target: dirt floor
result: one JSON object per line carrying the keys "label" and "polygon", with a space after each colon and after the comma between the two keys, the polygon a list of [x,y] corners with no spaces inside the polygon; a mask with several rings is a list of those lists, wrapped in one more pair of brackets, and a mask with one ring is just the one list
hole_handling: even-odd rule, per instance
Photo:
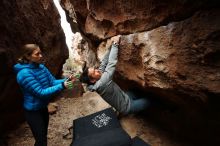
{"label": "dirt floor", "polygon": [[[101,97],[95,93],[91,92],[85,92],[82,97],[74,98],[67,98],[63,97],[56,101],[58,105],[58,110],[54,115],[50,115],[50,119],[48,133],[48,146],[69,146],[72,140],[72,131],[68,130],[72,125],[72,121],[77,118],[88,115],[106,108],[110,106],[104,101],[103,101]],[[146,116],[142,115],[128,115],[130,116],[122,117],[120,120],[122,126],[127,132],[131,137],[138,136],[142,139],[147,142],[153,146],[182,146],[184,145],[177,142],[173,140],[171,136],[167,136],[166,132],[156,127],[152,123],[148,121]],[[30,129],[26,123],[26,122],[20,126],[17,130],[13,131],[8,135],[7,140],[9,146],[34,146],[34,140],[31,133]]]}

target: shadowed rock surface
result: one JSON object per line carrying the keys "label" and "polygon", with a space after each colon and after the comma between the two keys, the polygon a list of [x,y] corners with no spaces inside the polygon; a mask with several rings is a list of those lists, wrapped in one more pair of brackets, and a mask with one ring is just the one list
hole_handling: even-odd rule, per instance
{"label": "shadowed rock surface", "polygon": [[149,30],[162,25],[165,25],[173,21],[177,21],[182,20],[190,16],[197,11],[203,9],[208,9],[219,6],[219,2],[215,0],[197,0],[193,1],[187,0],[183,1],[179,0],[170,0],[172,1],[162,0],[158,1],[152,0],[110,0],[106,1],[98,0],[92,0],[88,1],[84,0],[61,0],[71,18],[72,16],[73,18],[72,9],[75,9],[75,14],[76,20],[81,31],[83,32],[92,39],[96,40],[105,39],[113,36],[119,34],[125,34],[143,31]]}
{"label": "shadowed rock surface", "polygon": [[[124,88],[131,88],[140,90],[140,94],[149,96],[163,103],[158,107],[149,110],[149,119],[160,128],[177,137],[183,141],[189,141],[194,145],[220,145],[218,134],[220,131],[220,120],[219,116],[220,112],[219,104],[220,100],[220,42],[220,19],[219,2],[214,0],[179,1],[169,1],[163,0],[159,1],[151,0],[144,1],[124,0],[111,0],[107,1],[97,0],[62,0],[63,6],[66,10],[68,20],[71,24],[74,31],[80,31],[85,39],[88,43],[83,40],[79,46],[77,51],[91,66],[96,64],[110,44],[110,38],[118,34],[122,34],[121,41],[119,47],[119,59],[115,75],[115,79],[120,86]],[[9,122],[5,119],[15,119],[14,112],[21,113],[16,109],[21,109],[21,95],[18,89],[12,69],[20,45],[31,42],[38,43],[46,54],[48,60],[47,64],[50,70],[56,75],[60,73],[62,65],[67,56],[66,47],[63,33],[60,28],[59,17],[51,1],[44,0],[35,2],[22,1],[16,2],[4,0],[0,2],[1,18],[0,31],[1,29],[0,51],[1,67],[6,69],[1,71],[0,87],[1,91],[0,104],[2,115],[7,116],[3,121],[3,125],[7,124],[10,128],[15,122]],[[9,103],[11,108],[8,110]],[[97,58],[97,62],[93,61]],[[14,91],[10,92],[12,88]]]}
{"label": "shadowed rock surface", "polygon": [[0,114],[1,118],[0,127],[1,134],[4,134],[5,130],[13,127],[19,122],[23,120],[22,107],[22,96],[20,92],[19,88],[16,82],[15,75],[13,71],[13,65],[15,64],[18,53],[21,46],[27,43],[35,43],[39,44],[42,50],[45,54],[47,63],[46,64],[53,74],[57,75],[61,74],[63,64],[68,55],[67,47],[65,43],[65,37],[60,25],[60,17],[52,1],[48,0],[39,0],[34,2],[30,1],[22,0],[18,1],[8,0],[2,0],[0,3],[0,20],[1,18],[0,29],[1,33],[0,34],[0,69]]}
{"label": "shadowed rock surface", "polygon": [[220,39],[220,14],[218,1],[164,1],[135,1],[131,0],[125,1],[114,0],[110,1],[103,1],[97,0],[85,1],[62,0],[62,3],[72,4],[75,11],[75,19],[78,23],[81,32],[88,38],[94,42],[94,49],[97,45],[97,57],[99,62],[109,46],[111,37],[123,33],[119,47],[119,59],[116,70],[115,79],[122,87],[129,88],[138,89],[141,93],[166,103],[169,107],[172,114],[168,115],[154,111],[156,113],[151,117],[162,127],[176,135],[187,138],[197,145],[219,145],[219,141],[216,132],[220,131],[219,117],[220,109],[218,105],[220,96],[220,66],[219,62],[220,55],[219,51],[220,45],[219,43]]}

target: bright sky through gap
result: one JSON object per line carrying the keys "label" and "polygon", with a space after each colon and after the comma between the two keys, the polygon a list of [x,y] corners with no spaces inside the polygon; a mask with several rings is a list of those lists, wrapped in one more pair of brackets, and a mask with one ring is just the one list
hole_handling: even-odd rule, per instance
{"label": "bright sky through gap", "polygon": [[72,43],[73,34],[69,23],[68,23],[66,19],[66,15],[64,11],[60,5],[59,0],[53,0],[55,4],[55,5],[57,8],[59,12],[61,19],[61,25],[65,34],[66,39],[66,43],[68,47],[69,51],[71,49]]}

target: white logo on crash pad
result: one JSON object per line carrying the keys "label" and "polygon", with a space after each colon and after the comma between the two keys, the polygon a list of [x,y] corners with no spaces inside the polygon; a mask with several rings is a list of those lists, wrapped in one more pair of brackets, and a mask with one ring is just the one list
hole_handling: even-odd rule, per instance
{"label": "white logo on crash pad", "polygon": [[99,128],[104,127],[102,126],[107,126],[109,122],[112,118],[108,116],[104,113],[103,113],[99,115],[98,115],[92,119],[92,124]]}

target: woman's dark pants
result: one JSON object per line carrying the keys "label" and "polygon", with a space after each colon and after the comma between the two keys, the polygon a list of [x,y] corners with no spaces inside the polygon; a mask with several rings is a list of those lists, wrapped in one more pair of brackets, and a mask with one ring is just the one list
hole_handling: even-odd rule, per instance
{"label": "woman's dark pants", "polygon": [[33,146],[47,146],[47,133],[48,129],[49,117],[48,109],[46,108],[44,109],[43,109],[35,111],[29,111],[25,110],[25,115],[27,122],[28,123],[30,127],[32,132],[35,139],[35,145]]}

